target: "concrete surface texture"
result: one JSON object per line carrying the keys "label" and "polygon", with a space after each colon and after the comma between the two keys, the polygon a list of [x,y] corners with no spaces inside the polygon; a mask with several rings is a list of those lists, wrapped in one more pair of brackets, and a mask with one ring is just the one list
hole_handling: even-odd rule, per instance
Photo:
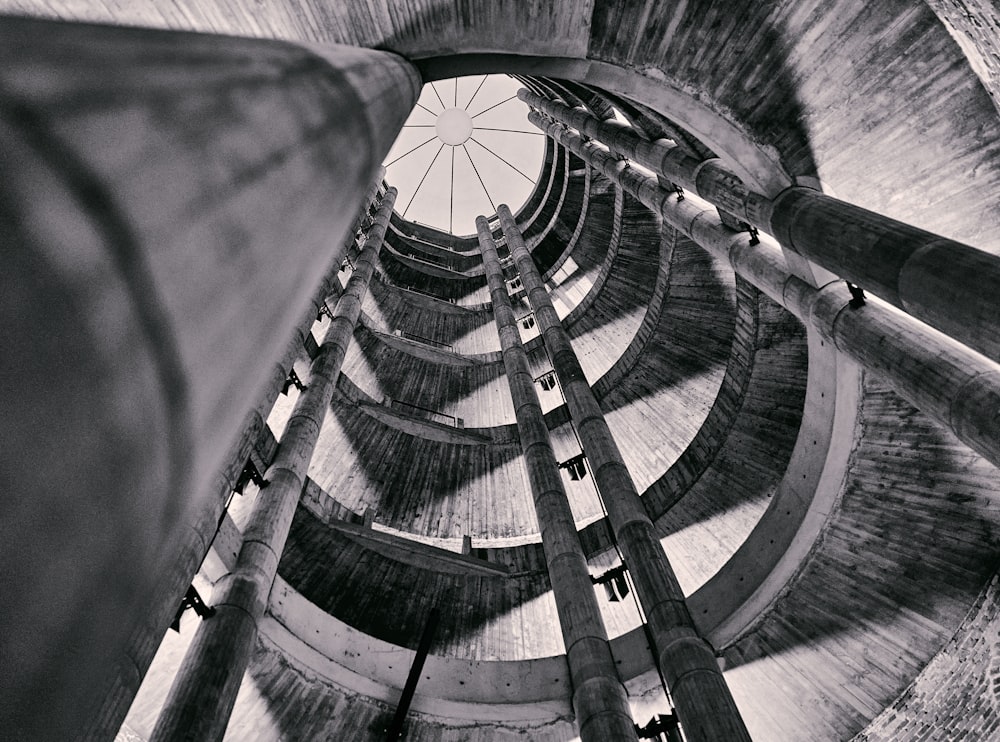
{"label": "concrete surface texture", "polygon": [[[289,0],[143,0],[125,3],[0,0],[0,223],[3,227],[0,572],[8,599],[0,617],[0,723],[12,740],[147,740],[185,714],[211,723],[191,739],[383,739],[431,610],[441,614],[403,737],[431,742],[632,738],[631,725],[671,711],[657,669],[679,688],[699,672],[648,640],[636,598],[662,589],[684,611],[753,740],[900,740],[996,737],[997,562],[1000,555],[1000,367],[996,366],[1000,245],[1000,23],[992,3],[939,0],[619,1]],[[544,163],[529,201],[493,233],[504,280],[487,280],[477,239],[456,237],[369,208],[385,188],[378,168],[425,82],[500,72],[516,75],[546,137]],[[612,601],[595,579],[617,566],[627,532],[606,491],[611,474],[635,488],[627,503],[653,555],[630,565],[630,593]],[[203,621],[187,611],[177,634],[166,629],[191,580],[219,614]],[[226,597],[242,575],[257,588],[235,622],[253,630],[228,631]],[[301,405],[324,388],[309,446],[298,448]],[[232,708],[231,717],[166,700],[176,677],[194,699]],[[277,480],[229,497],[248,459]],[[339,373],[310,374],[332,325]],[[505,260],[512,233],[523,235],[520,278]],[[642,570],[663,560],[674,572],[650,587]],[[584,450],[601,475],[569,465]],[[279,392],[293,369],[308,389]],[[384,233],[385,250],[373,257],[363,243]],[[845,278],[867,293],[853,308]],[[358,295],[347,282],[362,273],[368,290]],[[199,635],[221,636],[206,656]],[[687,723],[689,741],[711,738]],[[545,468],[532,456],[548,445]]]}

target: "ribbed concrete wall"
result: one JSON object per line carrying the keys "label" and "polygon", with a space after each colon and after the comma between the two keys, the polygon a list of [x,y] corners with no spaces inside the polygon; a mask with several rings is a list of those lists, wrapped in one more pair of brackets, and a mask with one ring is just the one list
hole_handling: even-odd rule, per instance
{"label": "ribbed concrete wall", "polygon": [[[621,232],[614,261],[603,284],[589,303],[588,309],[567,328],[587,378],[592,384],[596,384],[622,355],[625,349],[638,332],[654,294],[658,272],[662,270],[669,274],[671,257],[661,244],[659,223],[645,207],[630,198],[625,198],[622,213]],[[581,255],[580,264],[596,263],[593,259],[588,262],[586,244],[608,245],[614,237],[613,192],[607,192],[606,196],[597,199],[597,211],[588,224],[603,225],[601,229],[586,229],[572,258],[575,262],[578,251]],[[576,304],[557,300],[563,298],[554,294],[553,303],[560,317]],[[599,265],[592,265],[595,279]]]}
{"label": "ribbed concrete wall", "polygon": [[713,462],[725,442],[733,425],[737,422],[740,408],[744,401],[755,365],[753,361],[757,350],[757,331],[767,332],[760,325],[759,305],[762,300],[760,293],[744,281],[738,279],[735,288],[736,310],[725,374],[711,409],[695,436],[667,472],[644,492],[644,498],[647,510],[657,519],[675,505]]}
{"label": "ribbed concrete wall", "polygon": [[[547,285],[557,312],[564,321],[572,323],[577,315],[583,315],[593,300],[603,290],[602,276],[606,277],[615,261],[620,243],[622,214],[616,210],[616,195],[606,180],[590,185],[587,210],[579,230],[575,231],[575,218],[569,225],[555,231],[559,233],[554,240],[559,268],[553,271],[545,267],[552,262],[544,253],[544,242],[532,251],[532,255],[543,276],[548,275]],[[565,211],[561,212],[560,225],[578,210],[580,205],[565,206]],[[584,189],[584,178],[573,178],[581,193]],[[619,264],[619,272],[626,268]]]}
{"label": "ribbed concrete wall", "polygon": [[[251,669],[244,678],[225,739],[229,742],[272,742],[278,739],[345,739],[378,742],[385,739],[385,727],[392,718],[394,707],[384,699],[376,699],[323,677],[308,661],[293,655],[268,636],[258,638],[251,662]],[[415,710],[407,717],[406,738],[435,742],[542,740],[546,742],[567,742],[576,736],[567,703],[553,705],[543,713],[536,711],[521,712],[525,719],[519,721],[517,710],[505,714],[507,721],[468,718],[458,723],[448,715],[448,710],[417,697]],[[140,742],[147,739],[170,679],[178,667],[196,626],[197,619],[186,619],[180,635],[170,633],[159,653],[153,668],[154,678],[162,679],[161,687],[144,687],[124,726],[116,737],[116,742]],[[399,667],[400,676],[404,678],[408,667]]]}
{"label": "ribbed concrete wall", "polygon": [[484,276],[465,277],[460,275],[437,275],[430,271],[401,259],[390,250],[384,249],[379,255],[379,270],[394,286],[405,287],[418,287],[436,297],[446,299],[463,306],[473,306],[485,304],[489,301],[489,293],[485,286]]}
{"label": "ribbed concrete wall", "polygon": [[501,365],[494,363],[463,366],[452,366],[435,360],[425,359],[387,345],[383,337],[361,328],[355,335],[343,372],[363,391],[376,400],[381,400],[384,396],[464,419],[466,427],[487,428],[511,424],[513,420],[513,410]]}
{"label": "ribbed concrete wall", "polygon": [[801,574],[753,630],[725,651],[731,685],[742,707],[754,710],[746,718],[755,737],[768,740],[849,739],[892,702],[955,632],[995,567],[1000,535],[1000,499],[996,492],[996,468],[982,460],[872,377],[867,378],[860,427],[843,495]]}
{"label": "ribbed concrete wall", "polygon": [[[562,654],[563,650],[548,578],[543,568],[519,577],[494,577],[444,573],[419,564],[388,558],[327,527],[301,506],[296,514],[289,542],[278,569],[281,577],[316,606],[372,636],[397,645],[415,649],[432,606],[441,609],[441,621],[430,651],[435,654],[479,660],[522,659]],[[400,599],[400,596],[421,596],[417,599]]]}
{"label": "ribbed concrete wall", "polygon": [[[309,475],[340,503],[359,513],[372,506],[378,511],[378,522],[393,528],[429,536],[456,537],[469,534],[475,538],[506,537],[538,532],[530,506],[526,475],[517,443],[469,446],[419,439],[367,416],[354,407],[336,402],[323,429]],[[430,466],[415,468],[414,461],[426,462]]]}
{"label": "ribbed concrete wall", "polygon": [[363,306],[366,325],[378,330],[392,332],[398,329],[453,346],[455,352],[466,354],[499,353],[499,344],[490,314],[486,311],[451,313],[417,305],[392,286],[378,281],[373,281]]}
{"label": "ribbed concrete wall", "polygon": [[[391,720],[394,709],[384,702],[377,702],[318,678],[309,669],[291,659],[282,651],[262,640],[258,645],[253,669],[243,687],[233,715],[238,720],[227,733],[226,742],[269,742],[275,739],[336,739],[378,742],[385,739],[385,728]],[[445,715],[437,717],[417,712],[408,717],[404,739],[422,742],[510,742],[528,739],[544,742],[566,742],[574,737],[572,722],[568,719],[545,722],[486,722],[471,719],[457,724]]]}
{"label": "ribbed concrete wall", "polygon": [[[618,295],[636,298],[637,303],[650,289],[663,291],[662,297],[651,296],[649,302],[659,299],[661,314],[640,355],[628,369],[628,374],[608,389],[600,404],[640,493],[646,489],[670,467],[695,436],[713,404],[723,378],[733,336],[735,305],[732,271],[717,264],[690,241],[667,234],[661,249],[670,253],[662,259],[670,261],[665,283],[660,286],[627,286]],[[652,259],[649,241],[629,240],[624,234],[618,258],[642,266]],[[646,303],[636,306],[627,304],[619,311],[632,313],[637,332],[641,329]],[[591,314],[609,316],[614,310],[611,295],[595,303]],[[594,391],[604,392],[605,384],[598,382]]]}
{"label": "ribbed concrete wall", "polygon": [[[740,322],[749,322],[751,311],[757,335],[753,348],[753,364],[745,366],[731,362],[722,388],[714,401],[709,417],[699,430],[695,440],[682,455],[685,465],[674,468],[647,493],[647,499],[655,492],[681,498],[656,524],[686,592],[693,592],[733,555],[762,516],[787,466],[798,434],[804,400],[807,362],[804,330],[795,318],[761,294],[741,283]],[[688,487],[682,487],[686,474],[701,463],[705,472]],[[734,356],[738,357],[738,346],[734,345]]]}

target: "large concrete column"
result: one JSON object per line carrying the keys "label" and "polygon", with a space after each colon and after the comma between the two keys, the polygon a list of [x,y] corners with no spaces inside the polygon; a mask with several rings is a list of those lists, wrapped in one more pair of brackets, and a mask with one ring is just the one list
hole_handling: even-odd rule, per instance
{"label": "large concrete column", "polygon": [[585,742],[614,742],[637,739],[625,691],[618,676],[573,516],[550,441],[496,250],[487,220],[481,216],[476,220],[478,236],[501,344],[501,348],[548,569],[557,608],[573,686],[573,704],[581,739]]}
{"label": "large concrete column", "polygon": [[638,136],[630,126],[614,121],[601,121],[582,108],[572,108],[523,89],[517,94],[526,103],[674,182],[774,236],[781,245],[873,293],[884,300],[996,361],[1000,356],[1000,257],[934,234],[804,187],[790,187],[773,198],[752,191],[717,158],[699,161],[665,140],[651,142]]}
{"label": "large concrete column", "polygon": [[416,99],[420,77],[410,63],[388,52],[339,47],[315,51],[278,41],[5,18],[0,24],[0,227],[5,261],[0,277],[0,323],[5,358],[0,366],[0,489],[0,570],[10,602],[0,614],[0,729],[27,740],[69,740],[96,714],[118,657],[156,592],[156,580],[177,550],[189,514],[199,512],[243,427],[250,400],[257,399],[360,206],[362,196]]}
{"label": "large concrete column", "polygon": [[[210,492],[200,499],[203,507],[188,514],[185,529],[176,542],[173,557],[156,580],[157,592],[144,613],[144,620],[135,627],[122,651],[109,687],[103,695],[100,709],[77,735],[75,739],[100,741],[112,738],[118,731],[181,601],[210,548],[226,503],[253,447],[264,429],[267,417],[274,404],[295,361],[305,354],[304,341],[315,321],[317,310],[340,285],[339,276],[340,265],[339,261],[333,263],[302,318],[282,358],[274,367],[263,394],[244,420],[241,434],[226,458],[226,464],[211,483]],[[344,245],[345,252],[355,240],[355,232],[364,219],[385,175],[385,167],[379,167]]]}
{"label": "large concrete column", "polygon": [[688,199],[679,202],[676,195],[661,188],[657,180],[630,168],[596,145],[585,142],[557,122],[546,122],[534,111],[528,119],[664,218],[666,222],[714,255],[729,262],[735,271],[818,332],[864,368],[878,373],[902,396],[994,464],[1000,466],[1000,366],[916,319],[872,298],[861,308],[849,309],[845,286],[839,281],[816,289],[790,272],[780,246],[763,234],[758,245],[750,245],[746,234],[735,233],[723,225],[717,213]]}
{"label": "large concrete column", "polygon": [[366,244],[356,264],[355,271],[339,301],[318,354],[312,365],[308,388],[298,398],[273,463],[266,475],[270,483],[259,492],[251,513],[235,569],[216,584],[212,602],[217,614],[200,625],[178,673],[150,739],[165,742],[181,739],[206,742],[222,739],[257,636],[258,621],[262,618],[316,442],[359,314],[362,299],[373,271],[373,264],[389,223],[397,191],[390,189],[384,198]]}
{"label": "large concrete column", "polygon": [[636,592],[645,613],[660,665],[688,741],[695,742],[750,739],[710,645],[698,634],[678,582],[594,394],[509,208],[502,204],[496,210],[513,259],[517,267],[550,358],[561,385],[572,419],[608,513],[608,519],[636,588]]}

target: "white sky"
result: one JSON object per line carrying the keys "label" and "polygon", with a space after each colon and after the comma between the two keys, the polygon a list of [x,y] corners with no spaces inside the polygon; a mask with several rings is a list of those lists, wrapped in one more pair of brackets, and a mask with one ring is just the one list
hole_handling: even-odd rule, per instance
{"label": "white sky", "polygon": [[[544,152],[544,137],[527,119],[528,107],[514,96],[522,84],[507,75],[479,75],[435,82],[424,86],[418,103],[385,160],[388,183],[399,190],[395,210],[407,219],[459,235],[475,235],[475,216],[494,214],[496,205],[506,202],[514,213],[528,198],[540,173]],[[451,147],[437,138],[434,126],[439,113],[456,105],[468,111],[474,127],[471,138],[462,145]]]}

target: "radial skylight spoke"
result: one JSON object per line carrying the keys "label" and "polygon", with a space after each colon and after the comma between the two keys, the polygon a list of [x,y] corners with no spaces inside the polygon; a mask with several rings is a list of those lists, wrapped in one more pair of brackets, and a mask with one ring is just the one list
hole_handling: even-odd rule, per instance
{"label": "radial skylight spoke", "polygon": [[433,82],[431,82],[431,87],[433,91],[441,105],[442,110],[446,110],[448,107],[444,102],[436,88]]}
{"label": "radial skylight spoke", "polygon": [[427,98],[433,99],[429,91],[419,98],[404,125],[425,124],[431,124],[433,125],[438,115],[436,104],[431,104]]}
{"label": "radial skylight spoke", "polygon": [[454,83],[454,107],[458,108],[457,104],[458,92],[458,78],[455,78]]}
{"label": "radial skylight spoke", "polygon": [[496,213],[496,207],[474,162],[470,154],[464,144],[461,145],[467,156],[488,200],[489,201],[494,214]]}
{"label": "radial skylight spoke", "polygon": [[487,131],[522,134],[528,134],[538,136],[545,136],[544,133],[537,131],[524,131],[509,129],[495,128],[476,126],[474,130],[481,131]]}
{"label": "radial skylight spoke", "polygon": [[436,138],[436,136],[428,139],[423,142],[405,153],[397,157],[390,162],[385,164],[387,168],[391,166],[408,155],[414,152],[418,149],[431,142]]}
{"label": "radial skylight spoke", "polygon": [[483,110],[476,114],[472,115],[472,118],[475,118],[508,102],[517,99],[516,94],[488,108]]}
{"label": "radial skylight spoke", "polygon": [[429,113],[436,118],[439,114],[435,112],[423,105],[418,102],[416,105],[418,107]]}
{"label": "radial skylight spoke", "polygon": [[522,171],[488,147],[478,141],[475,137],[471,137],[471,141],[472,141],[484,149],[502,162],[507,165],[521,175],[530,182],[534,183],[534,180]]}
{"label": "radial skylight spoke", "polygon": [[484,75],[478,86],[470,99],[464,107],[464,110],[468,111],[468,110],[475,98],[478,94],[489,76],[488,75]]}
{"label": "radial skylight spoke", "polygon": [[425,171],[414,191],[413,195],[403,212],[402,216],[405,218],[407,212],[415,199],[420,188],[423,184],[428,174],[439,156],[445,145],[442,143],[437,152]]}
{"label": "radial skylight spoke", "polygon": [[[454,232],[454,204],[455,182],[455,147],[451,147],[451,177],[450,200],[449,223],[449,232]],[[456,98],[457,96],[457,77],[456,79]]]}

